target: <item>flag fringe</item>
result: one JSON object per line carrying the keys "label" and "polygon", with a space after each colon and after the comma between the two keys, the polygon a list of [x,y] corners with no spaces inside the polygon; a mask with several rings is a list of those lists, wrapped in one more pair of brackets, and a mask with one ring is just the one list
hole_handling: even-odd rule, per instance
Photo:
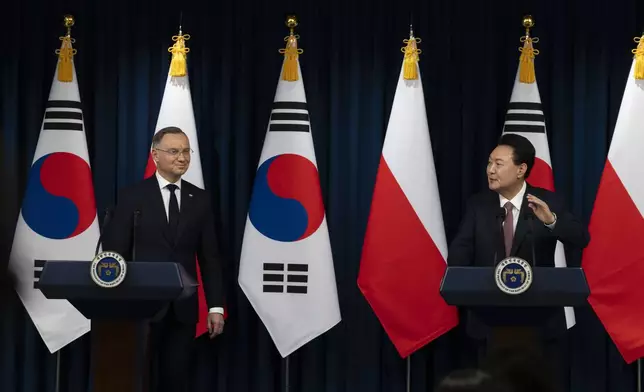
{"label": "flag fringe", "polygon": [[637,48],[632,50],[635,56],[635,66],[634,75],[635,79],[640,80],[644,80],[644,34],[640,37],[635,37],[634,40],[638,44]]}
{"label": "flag fringe", "polygon": [[403,78],[406,80],[418,80],[418,69],[419,55],[422,51],[419,49],[417,49],[417,44],[421,42],[421,39],[413,36],[413,33],[409,38],[402,41],[407,45],[400,50],[404,53],[403,70]]}
{"label": "flag fringe", "polygon": [[169,49],[168,47],[168,52],[172,52],[172,57],[169,71],[171,76],[176,77],[184,77],[187,73],[187,54],[191,50],[185,46],[185,41],[190,39],[190,34],[182,34],[181,29],[178,35],[172,37],[172,40],[176,42]]}
{"label": "flag fringe", "polygon": [[58,81],[68,83],[73,81],[73,56],[77,53],[76,49],[73,49],[72,44],[74,42],[69,33],[63,37],[58,37],[62,41],[61,48],[55,51],[58,56],[58,68],[57,77]]}
{"label": "flag fringe", "polygon": [[527,35],[520,38],[524,45],[518,50],[521,52],[519,70],[519,79],[521,83],[531,84],[535,82],[536,78],[534,63],[535,56],[539,54],[539,50],[533,49],[533,43],[536,43],[540,40],[537,38],[532,38]]}
{"label": "flag fringe", "polygon": [[287,43],[285,49],[280,49],[279,52],[284,55],[284,61],[282,75],[282,80],[289,81],[296,81],[299,79],[298,62],[299,55],[303,53],[303,49],[298,49],[297,44],[297,39],[299,39],[299,35],[294,35],[291,30],[291,34],[284,39]]}

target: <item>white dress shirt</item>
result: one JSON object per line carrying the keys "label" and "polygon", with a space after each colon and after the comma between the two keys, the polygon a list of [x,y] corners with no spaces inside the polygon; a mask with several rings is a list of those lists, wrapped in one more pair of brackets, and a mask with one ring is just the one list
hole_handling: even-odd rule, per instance
{"label": "white dress shirt", "polygon": [[515,232],[518,223],[519,215],[522,204],[526,191],[527,187],[525,181],[520,191],[510,200],[507,199],[499,193],[500,205],[503,209],[508,201],[512,204],[513,222],[513,232]]}
{"label": "white dress shirt", "polygon": [[[510,200],[507,199],[500,194],[499,193],[500,205],[503,209],[508,201],[512,204],[513,222],[513,232],[515,232],[518,224],[519,215],[527,188],[525,180],[520,191]],[[555,226],[556,222],[556,214],[555,216],[555,220],[552,224],[548,225],[544,223],[545,226],[552,230]]]}
{"label": "white dress shirt", "polygon": [[[172,183],[166,179],[156,172],[156,176],[158,181],[164,205],[166,214],[166,219],[169,220],[169,205],[171,194],[170,190],[166,187]],[[175,192],[176,197],[178,203],[179,211],[181,211],[181,190],[182,182],[181,177],[177,182],[173,183],[179,188]]]}
{"label": "white dress shirt", "polygon": [[[170,190],[166,186],[172,183],[166,179],[157,172],[155,174],[158,181],[163,201],[166,214],[166,219],[169,220],[169,206],[171,194]],[[177,182],[173,183],[179,188],[175,192],[180,212],[181,210],[181,190],[182,182],[181,177]],[[221,307],[214,307],[209,309],[209,313],[215,313],[224,314],[224,309]]]}

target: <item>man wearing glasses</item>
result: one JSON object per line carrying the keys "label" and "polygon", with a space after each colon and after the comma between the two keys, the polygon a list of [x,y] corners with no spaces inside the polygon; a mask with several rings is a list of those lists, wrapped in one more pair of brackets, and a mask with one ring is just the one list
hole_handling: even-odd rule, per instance
{"label": "man wearing glasses", "polygon": [[[103,249],[118,252],[127,260],[132,260],[132,248],[134,215],[138,215],[136,238],[136,260],[141,261],[164,261],[180,263],[188,274],[196,280],[196,256],[199,263],[207,303],[209,308],[208,325],[210,337],[214,337],[223,332],[223,295],[219,252],[216,239],[213,211],[208,193],[181,178],[189,168],[192,152],[188,138],[182,130],[176,127],[168,127],[158,131],[153,137],[151,154],[157,169],[155,175],[120,192],[116,209],[104,235]],[[150,345],[158,361],[156,381],[159,387],[152,390],[178,392],[187,391],[194,336],[198,317],[198,300],[196,293],[190,297],[174,301],[160,320],[150,323]]]}

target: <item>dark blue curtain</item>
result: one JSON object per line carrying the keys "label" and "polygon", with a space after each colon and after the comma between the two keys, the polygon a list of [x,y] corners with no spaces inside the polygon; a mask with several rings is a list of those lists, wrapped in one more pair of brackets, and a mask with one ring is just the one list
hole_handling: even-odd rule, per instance
{"label": "dark blue curtain", "polygon": [[[0,60],[0,126],[2,138],[3,202],[2,218],[13,228],[33,155],[54,70],[63,14],[74,14],[75,56],[99,211],[115,201],[117,188],[141,180],[168,70],[170,37],[177,33],[181,12],[184,32],[190,33],[189,71],[206,184],[213,191],[226,261],[225,275],[230,316],[224,335],[214,341],[200,340],[195,363],[195,391],[283,391],[284,366],[267,333],[236,283],[239,255],[250,193],[282,60],[277,50],[283,46],[285,14],[292,12],[300,17],[301,61],[332,244],[343,322],[290,357],[290,392],[405,391],[406,362],[399,357],[356,285],[361,247],[381,148],[402,58],[400,48],[412,21],[416,35],[422,38],[421,69],[448,241],[454,236],[468,196],[485,186],[484,170],[488,154],[500,134],[518,62],[522,15],[530,13],[537,19],[534,34],[540,38],[536,69],[545,110],[557,190],[564,194],[574,212],[588,222],[632,58],[633,38],[644,25],[644,3],[638,0],[496,1],[443,0],[398,2],[385,0],[277,1],[244,0],[221,2],[22,0],[3,5],[4,52]],[[562,343],[566,348],[565,372],[572,392],[635,391],[636,368],[625,364],[590,308],[576,310],[578,323]],[[57,357],[49,354],[17,298],[12,298],[0,321],[0,390],[21,392],[54,391]],[[460,327],[411,356],[412,392],[428,391],[451,369],[476,365],[473,350]],[[89,383],[89,337],[83,337],[61,351],[60,391],[85,392]]]}

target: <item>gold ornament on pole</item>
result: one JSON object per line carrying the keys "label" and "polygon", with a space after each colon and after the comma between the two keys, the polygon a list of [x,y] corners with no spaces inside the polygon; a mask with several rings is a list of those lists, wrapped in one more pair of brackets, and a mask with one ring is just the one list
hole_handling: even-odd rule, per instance
{"label": "gold ornament on pole", "polygon": [[421,42],[421,39],[414,36],[413,29],[410,24],[410,35],[409,39],[402,40],[407,45],[400,50],[404,53],[403,72],[403,76],[405,80],[418,80],[418,69],[419,55],[422,51],[417,48],[417,44]]}
{"label": "gold ornament on pole", "polygon": [[303,49],[298,49],[297,44],[297,40],[299,39],[299,35],[294,35],[294,28],[298,26],[297,16],[293,15],[288,15],[285,24],[290,30],[289,36],[285,37],[286,45],[285,49],[280,49],[279,52],[284,55],[284,62],[283,66],[282,79],[286,81],[297,81],[299,78],[298,59],[299,55],[303,53]]}
{"label": "gold ornament on pole", "polygon": [[640,80],[644,80],[644,34],[640,37],[635,37],[634,40],[638,45],[637,48],[632,50],[632,53],[634,53],[635,61],[635,66],[634,75],[635,79]]}
{"label": "gold ornament on pole", "polygon": [[60,49],[54,51],[59,57],[57,79],[62,82],[72,82],[73,78],[73,57],[76,53],[76,49],[73,49],[72,44],[76,41],[71,38],[71,28],[75,23],[74,17],[70,15],[64,15],[64,23],[63,23],[67,30],[66,35],[58,38],[62,41]]}
{"label": "gold ornament on pole", "polygon": [[519,77],[521,83],[525,83],[530,84],[535,82],[536,78],[535,73],[534,60],[535,56],[539,54],[539,50],[533,49],[533,44],[539,42],[539,38],[530,36],[530,29],[534,27],[535,23],[533,18],[530,14],[523,18],[523,25],[526,30],[526,35],[519,40],[525,45],[518,50],[521,52],[519,69],[520,73]]}
{"label": "gold ornament on pole", "polygon": [[185,46],[185,41],[190,39],[190,34],[183,34],[181,26],[180,26],[178,35],[172,36],[172,40],[175,42],[172,46],[168,48],[168,52],[172,53],[172,57],[169,72],[172,77],[184,77],[187,73],[187,54],[191,50]]}

